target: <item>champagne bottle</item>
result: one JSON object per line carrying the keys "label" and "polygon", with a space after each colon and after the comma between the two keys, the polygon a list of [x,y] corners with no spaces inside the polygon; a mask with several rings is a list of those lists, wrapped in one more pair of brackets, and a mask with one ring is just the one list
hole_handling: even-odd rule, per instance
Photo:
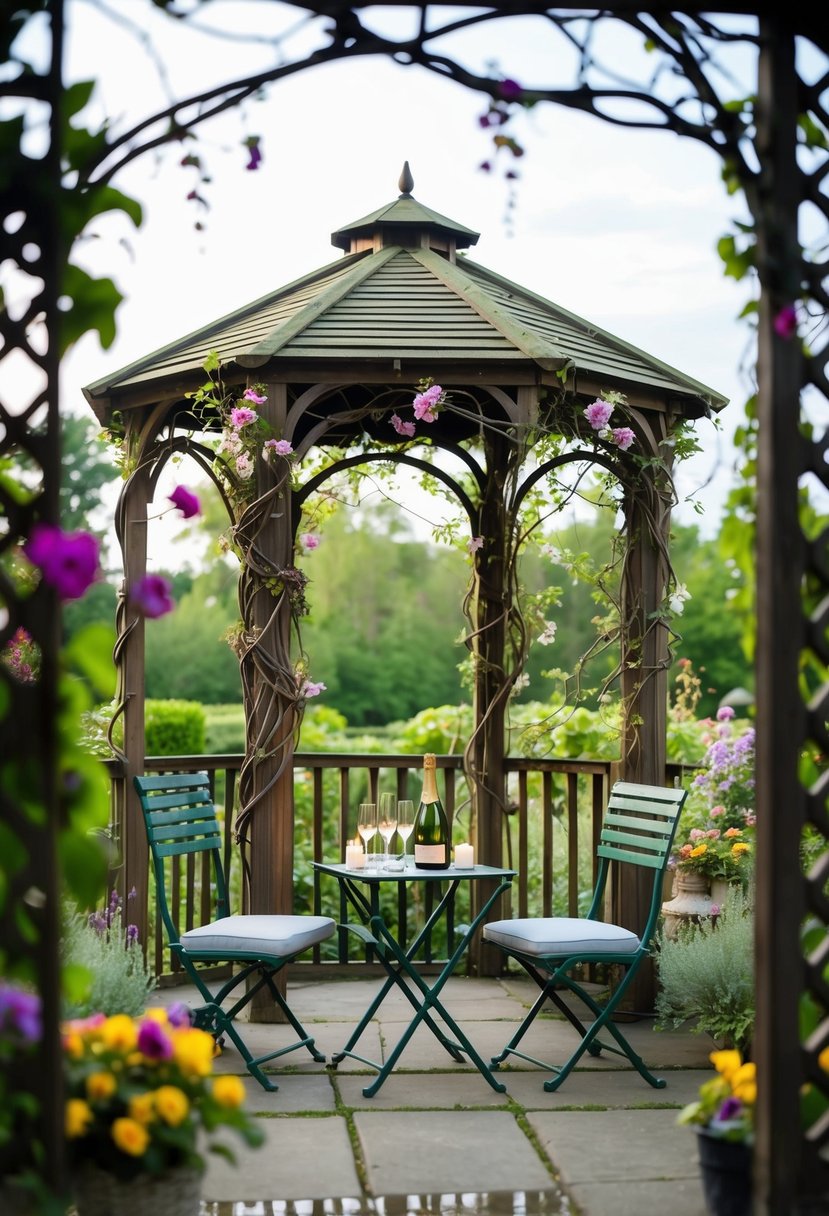
{"label": "champagne bottle", "polygon": [[450,863],[450,837],[448,821],[438,793],[436,779],[436,758],[434,754],[425,754],[424,758],[423,789],[414,827],[414,859],[416,867],[426,869],[447,869]]}

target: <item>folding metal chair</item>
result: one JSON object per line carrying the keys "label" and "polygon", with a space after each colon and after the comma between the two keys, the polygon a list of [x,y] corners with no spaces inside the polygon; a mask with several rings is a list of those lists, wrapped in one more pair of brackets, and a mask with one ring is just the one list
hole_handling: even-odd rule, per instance
{"label": "folding metal chair", "polygon": [[[684,790],[617,782],[612,788],[597,850],[599,867],[591,904],[585,917],[526,918],[495,921],[485,926],[482,935],[517,961],[542,990],[519,1029],[492,1063],[494,1069],[511,1054],[556,1074],[543,1083],[549,1093],[559,1088],[585,1051],[596,1057],[604,1050],[626,1057],[649,1084],[662,1089],[667,1082],[652,1075],[612,1019],[650,949],[663,898],[663,879],[681,810],[687,796]],[[610,864],[615,861],[620,868],[639,867],[652,871],[652,892],[647,920],[638,933],[600,919]],[[519,1044],[548,999],[565,1017],[581,1036],[577,1047],[563,1066],[548,1064],[517,1049]],[[606,964],[621,968],[624,975],[602,1003],[597,1000],[571,972],[588,964]],[[586,1026],[558,992],[565,989],[576,996],[595,1019]],[[605,1029],[615,1041],[615,1046],[597,1036]]]}
{"label": "folding metal chair", "polygon": [[[159,910],[172,954],[177,957],[206,1003],[194,1011],[195,1025],[210,1032],[219,1043],[226,1035],[240,1052],[250,1073],[267,1091],[279,1088],[262,1072],[262,1064],[305,1046],[316,1062],[326,1062],[274,983],[274,979],[284,966],[311,947],[333,935],[336,926],[333,918],[307,915],[229,915],[228,891],[221,857],[222,837],[212,800],[206,772],[133,778],[140,798],[154,870]],[[240,1032],[235,1018],[265,986],[298,1036],[299,1041],[257,1058],[252,1055]],[[179,867],[178,858],[207,853],[211,863],[203,868],[203,885],[214,884],[216,918],[180,934],[178,909],[172,889]],[[233,964],[232,977],[212,992],[200,964]],[[229,1009],[222,1003],[234,992]],[[248,986],[250,976],[259,978]]]}

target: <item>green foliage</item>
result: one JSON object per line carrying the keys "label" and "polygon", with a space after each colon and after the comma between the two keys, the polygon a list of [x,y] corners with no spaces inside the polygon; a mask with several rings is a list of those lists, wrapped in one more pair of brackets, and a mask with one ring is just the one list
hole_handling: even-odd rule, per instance
{"label": "green foliage", "polygon": [[146,755],[203,755],[205,748],[205,716],[203,707],[198,702],[179,700],[147,700],[145,709]]}
{"label": "green foliage", "polygon": [[732,886],[729,890],[720,915],[682,928],[673,940],[662,933],[657,936],[655,954],[660,986],[656,1001],[657,1028],[678,1027],[690,1021],[692,1032],[709,1034],[719,1046],[745,1051],[753,1038],[754,1016],[753,935],[753,905],[751,893],[744,893],[740,886]]}
{"label": "green foliage", "polygon": [[238,614],[236,598],[237,572],[224,561],[216,561],[210,570],[195,577],[185,576],[173,581],[173,592],[177,602],[176,611],[152,622],[152,628],[147,630],[146,677],[147,696],[160,699],[184,699],[213,704],[226,704],[240,698],[241,690],[238,660],[225,639]]}
{"label": "green foliage", "polygon": [[99,1012],[108,1015],[123,1013],[136,1018],[144,1010],[149,993],[155,989],[157,981],[145,962],[140,944],[123,923],[121,903],[114,892],[107,908],[90,916],[80,911],[77,906],[68,903],[64,906],[61,957],[63,966],[64,1016],[68,1018],[83,1017]]}

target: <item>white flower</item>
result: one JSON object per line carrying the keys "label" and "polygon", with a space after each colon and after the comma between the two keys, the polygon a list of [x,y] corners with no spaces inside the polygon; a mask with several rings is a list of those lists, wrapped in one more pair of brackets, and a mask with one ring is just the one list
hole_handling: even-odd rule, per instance
{"label": "white flower", "polygon": [[242,445],[242,441],[238,433],[239,432],[226,430],[223,433],[222,440],[219,446],[219,451],[231,455],[236,455],[241,451]]}
{"label": "white flower", "polygon": [[691,595],[684,584],[678,583],[669,597],[669,609],[676,615],[682,615],[685,602],[691,598]]}
{"label": "white flower", "polygon": [[236,471],[239,477],[245,480],[251,477],[254,470],[253,461],[248,453],[242,452],[236,457]]}
{"label": "white flower", "polygon": [[557,625],[554,621],[544,621],[545,627],[538,639],[538,642],[543,645],[549,645],[555,641]]}

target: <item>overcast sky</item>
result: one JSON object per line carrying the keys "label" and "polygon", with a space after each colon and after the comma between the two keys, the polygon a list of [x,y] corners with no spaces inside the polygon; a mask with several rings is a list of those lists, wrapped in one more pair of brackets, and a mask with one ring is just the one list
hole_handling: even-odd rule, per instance
{"label": "overcast sky", "polygon": [[[330,244],[331,232],[395,198],[403,160],[411,162],[416,199],[482,234],[468,256],[654,355],[730,398],[719,434],[710,422],[698,423],[704,453],[682,469],[679,486],[682,498],[705,484],[703,531],[714,533],[734,461],[729,440],[751,386],[740,368],[750,341],[747,326],[736,318],[751,288],[724,278],[715,245],[742,211],[719,182],[719,160],[711,151],[667,133],[628,131],[551,105],[533,109],[524,128],[526,148],[508,222],[508,188],[499,172],[487,176],[477,166],[492,155],[488,135],[476,122],[485,107],[481,99],[419,70],[369,60],[314,69],[274,87],[267,100],[220,120],[205,132],[200,149],[214,180],[204,187],[179,163],[181,152],[146,158],[124,171],[116,184],[143,203],[146,221],[138,232],[122,217],[102,223],[80,256],[90,270],[113,277],[127,299],[119,310],[117,343],[104,352],[95,336],[87,336],[64,362],[63,407],[84,412],[83,385],[341,256]],[[70,0],[67,78],[98,78],[97,98],[108,115],[143,114],[166,98],[150,58],[130,33],[80,0]],[[176,95],[208,81],[247,72],[268,58],[264,49],[197,36],[160,19],[146,0],[126,0],[119,9],[140,21],[168,66],[170,90]],[[539,56],[529,26],[478,32],[475,52],[481,61],[497,58],[505,75],[550,81],[550,64]],[[213,6],[213,22],[243,31],[284,6],[222,0]],[[264,159],[257,172],[246,172],[243,138],[260,134]],[[209,211],[185,200],[194,185],[209,199]],[[677,516],[684,522],[701,522],[696,514],[681,504]]]}

